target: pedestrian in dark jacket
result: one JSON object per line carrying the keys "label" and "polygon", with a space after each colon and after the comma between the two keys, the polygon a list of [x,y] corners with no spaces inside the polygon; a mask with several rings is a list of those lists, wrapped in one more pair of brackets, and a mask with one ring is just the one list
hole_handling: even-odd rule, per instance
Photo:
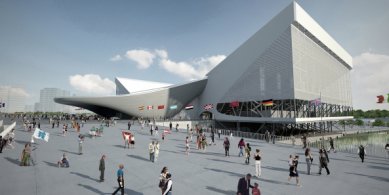
{"label": "pedestrian in dark jacket", "polygon": [[103,182],[104,180],[105,163],[105,157],[107,156],[103,155],[102,156],[100,160],[99,168],[100,174],[100,182]]}
{"label": "pedestrian in dark jacket", "polygon": [[327,173],[328,176],[330,173],[329,169],[328,168],[328,161],[329,163],[328,155],[326,155],[326,150],[324,149],[320,149],[319,152],[319,173],[317,174],[321,174],[322,167],[323,168],[325,168]]}
{"label": "pedestrian in dark jacket", "polygon": [[253,187],[250,183],[251,178],[251,174],[248,174],[244,177],[240,178],[238,184],[238,188],[237,195],[250,195],[249,187],[250,188],[254,188]]}

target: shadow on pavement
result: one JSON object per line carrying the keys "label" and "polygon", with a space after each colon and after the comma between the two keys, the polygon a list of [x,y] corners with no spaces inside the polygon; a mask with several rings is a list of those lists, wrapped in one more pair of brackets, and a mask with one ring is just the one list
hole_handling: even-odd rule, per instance
{"label": "shadow on pavement", "polygon": [[79,155],[79,153],[67,151],[68,150],[58,150],[65,153],[73,154],[78,155]]}
{"label": "shadow on pavement", "polygon": [[58,164],[46,161],[42,161],[45,163],[49,166],[56,167],[58,167]]}
{"label": "shadow on pavement", "polygon": [[122,145],[120,145],[116,144],[118,145],[113,145],[114,147],[126,149],[127,148]]}
{"label": "shadow on pavement", "polygon": [[367,165],[367,167],[380,170],[389,170],[389,167],[384,167],[371,165]]}
{"label": "shadow on pavement", "polygon": [[386,178],[377,176],[367,175],[356,173],[344,172],[347,174],[355,175],[360,176],[364,176],[378,181],[389,182],[389,178]]}
{"label": "shadow on pavement", "polygon": [[78,184],[78,185],[87,189],[97,194],[112,194],[110,193],[105,193],[95,188],[88,185],[80,184]]}
{"label": "shadow on pavement", "polygon": [[148,162],[152,162],[148,159],[140,156],[132,155],[126,155],[129,157],[134,158],[140,160],[147,161]]}
{"label": "shadow on pavement", "polygon": [[229,191],[220,189],[210,186],[206,186],[206,189],[222,194],[233,195],[237,193],[233,191]]}
{"label": "shadow on pavement", "polygon": [[99,182],[99,180],[91,177],[87,175],[80,173],[74,172],[70,172],[70,174],[73,174],[87,179],[97,182]]}
{"label": "shadow on pavement", "polygon": [[18,159],[14,159],[7,157],[3,158],[14,164],[19,166],[20,165],[20,161]]}
{"label": "shadow on pavement", "polygon": [[232,176],[243,177],[244,175],[245,174],[237,173],[232,172],[219,169],[209,168],[203,168],[207,170],[223,173],[226,173]]}
{"label": "shadow on pavement", "polygon": [[130,189],[126,189],[126,187],[124,190],[125,194],[134,195],[142,195],[144,194]]}
{"label": "shadow on pavement", "polygon": [[260,181],[276,184],[283,185],[295,185],[287,182],[285,182],[277,181],[268,179],[258,178],[259,182]]}
{"label": "shadow on pavement", "polygon": [[262,168],[267,169],[278,171],[285,172],[289,172],[289,169],[276,167],[267,166],[263,166]]}
{"label": "shadow on pavement", "polygon": [[237,164],[244,164],[242,160],[242,163],[233,162],[225,160],[215,159],[207,158],[207,160],[215,161],[224,163]]}

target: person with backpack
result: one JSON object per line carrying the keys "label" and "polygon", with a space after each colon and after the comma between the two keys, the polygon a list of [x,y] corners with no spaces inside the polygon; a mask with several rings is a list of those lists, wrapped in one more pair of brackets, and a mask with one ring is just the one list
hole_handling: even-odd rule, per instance
{"label": "person with backpack", "polygon": [[171,174],[169,173],[167,173],[166,178],[167,180],[165,185],[163,189],[164,189],[163,195],[172,195],[172,183],[173,183],[171,179]]}
{"label": "person with backpack", "polygon": [[239,156],[238,154],[239,157],[244,155],[243,150],[245,147],[245,143],[243,138],[242,137],[238,144],[239,152]]}
{"label": "person with backpack", "polygon": [[225,151],[225,156],[229,156],[229,151],[230,143],[227,136],[226,138],[225,136],[225,140],[223,144]]}
{"label": "person with backpack", "polygon": [[249,165],[249,161],[251,152],[251,148],[249,143],[247,143],[245,149],[245,158],[246,156],[245,164]]}
{"label": "person with backpack", "polygon": [[325,168],[327,172],[327,175],[331,174],[330,173],[329,169],[328,168],[328,161],[329,163],[328,155],[326,155],[326,151],[324,148],[319,150],[319,173],[317,174],[321,175],[321,172],[322,168]]}
{"label": "person with backpack", "polygon": [[358,149],[358,150],[357,154],[358,152],[360,159],[361,157],[361,162],[363,163],[364,162],[364,158],[366,154],[366,151],[363,145],[360,145]]}

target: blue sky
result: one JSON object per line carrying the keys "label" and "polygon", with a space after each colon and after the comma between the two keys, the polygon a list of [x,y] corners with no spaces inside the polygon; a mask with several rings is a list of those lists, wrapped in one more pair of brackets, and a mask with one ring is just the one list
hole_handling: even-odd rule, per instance
{"label": "blue sky", "polygon": [[[216,0],[208,1],[182,1],[176,0],[156,1],[75,1],[30,1],[0,0],[0,65],[3,74],[0,78],[0,85],[24,88],[29,95],[27,103],[32,104],[39,100],[39,90],[45,87],[56,87],[68,90],[77,95],[98,95],[113,94],[112,82],[116,76],[170,83],[180,83],[201,77],[204,71],[208,70],[233,51],[292,1],[288,0],[267,1],[263,0],[233,1]],[[389,1],[385,0],[366,1],[362,0],[298,0],[299,4],[336,40],[354,57],[353,84],[353,99],[355,108],[370,109],[374,108],[389,109],[389,104],[377,105],[375,96],[389,92],[389,37],[389,15],[387,10]],[[156,61],[162,56],[167,57],[165,62]],[[96,90],[91,90],[94,86]]]}

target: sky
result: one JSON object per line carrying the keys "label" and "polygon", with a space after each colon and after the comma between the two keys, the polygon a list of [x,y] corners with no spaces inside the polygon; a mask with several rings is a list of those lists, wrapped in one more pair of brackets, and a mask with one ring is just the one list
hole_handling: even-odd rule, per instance
{"label": "sky", "polygon": [[[61,88],[79,96],[84,95],[115,95],[114,77],[122,77],[176,84],[200,78],[236,49],[273,17],[292,2],[291,0],[230,0],[204,0],[192,1],[170,0],[139,1],[121,0],[112,1],[100,0],[64,0],[60,1],[0,0],[0,65],[1,71],[0,86],[22,87],[26,92],[28,105],[38,102],[40,89],[47,87]],[[389,103],[377,104],[376,96],[389,93],[389,21],[389,0],[296,0],[353,58],[354,68],[351,72],[354,109],[389,109]]]}

